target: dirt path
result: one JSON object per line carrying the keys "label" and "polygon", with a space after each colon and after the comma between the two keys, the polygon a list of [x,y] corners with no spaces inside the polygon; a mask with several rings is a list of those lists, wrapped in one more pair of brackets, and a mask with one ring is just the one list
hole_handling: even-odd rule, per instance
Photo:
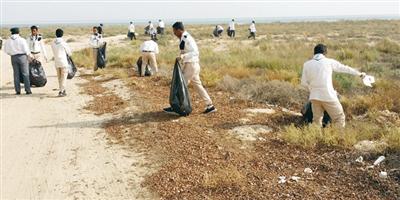
{"label": "dirt path", "polygon": [[[85,81],[78,77],[67,81],[67,98],[56,98],[58,84],[53,62],[45,63],[45,68],[48,79],[47,85],[42,88],[33,88],[33,95],[29,96],[23,95],[15,96],[12,81],[12,70],[9,56],[1,52],[1,161],[1,199],[100,199],[145,199],[150,198],[140,186],[144,169],[137,164],[144,160],[142,156],[118,146],[109,144],[101,124],[107,117],[100,117],[87,113],[83,113],[81,109],[92,97],[80,93],[79,85]],[[71,46],[75,50],[84,47],[85,43],[74,42]],[[109,39],[119,40],[121,36],[117,36]],[[48,52],[52,54],[49,47]]]}

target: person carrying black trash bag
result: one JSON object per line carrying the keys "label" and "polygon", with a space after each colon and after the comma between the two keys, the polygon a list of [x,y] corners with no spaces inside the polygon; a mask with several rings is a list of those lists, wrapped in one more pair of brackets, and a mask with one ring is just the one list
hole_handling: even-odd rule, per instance
{"label": "person carrying black trash bag", "polygon": [[30,27],[31,31],[31,35],[27,37],[27,39],[28,47],[29,47],[33,58],[37,60],[42,63],[43,63],[43,61],[42,57],[44,57],[44,61],[48,62],[48,58],[46,49],[44,45],[43,38],[41,34],[39,34],[39,28],[36,26],[32,26]]}
{"label": "person carrying black trash bag", "polygon": [[157,30],[157,34],[164,35],[165,28],[165,24],[163,20],[159,19],[158,24]]}
{"label": "person carrying black trash bag", "polygon": [[235,22],[233,18],[229,24],[228,33],[228,35],[229,37],[234,38],[235,36]]}
{"label": "person carrying black trash bag", "polygon": [[69,64],[68,61],[68,56],[72,56],[72,52],[71,50],[67,44],[63,39],[63,30],[61,29],[57,29],[55,35],[56,35],[56,39],[54,41],[51,46],[54,55],[55,65],[57,71],[57,75],[59,84],[59,91],[58,95],[59,97],[63,97],[67,95],[66,92],[66,82],[68,74],[68,69],[67,69]]}
{"label": "person carrying black trash bag", "polygon": [[249,28],[250,36],[249,34],[248,39],[253,38],[255,41],[256,33],[256,29],[255,22],[253,19],[252,23]]}
{"label": "person carrying black trash bag", "polygon": [[89,43],[92,48],[93,56],[94,68],[93,66],[94,71],[97,71],[99,67],[98,66],[98,56],[99,48],[103,46],[104,43],[103,40],[101,33],[99,33],[99,28],[95,26],[92,29],[93,33],[90,38],[90,39]]}
{"label": "person carrying black trash bag", "polygon": [[128,28],[128,36],[130,39],[131,40],[134,38],[136,40],[135,30],[135,26],[132,21],[131,23],[130,21],[130,24]]}
{"label": "person carrying black trash bag", "polygon": [[312,59],[304,63],[301,81],[301,85],[306,87],[310,91],[309,99],[312,103],[313,123],[322,126],[322,120],[324,115],[324,111],[326,111],[332,119],[333,126],[334,125],[341,128],[345,127],[345,116],[343,108],[338,98],[338,96],[333,86],[332,77],[333,72],[345,73],[358,76],[364,79],[367,75],[364,73],[350,67],[342,64],[336,60],[325,57],[327,53],[327,47],[323,44],[319,44],[314,47],[314,55]]}
{"label": "person carrying black trash bag", "polygon": [[19,35],[20,29],[15,27],[10,29],[11,35],[10,39],[6,40],[4,47],[4,51],[11,56],[11,61],[13,69],[14,82],[14,86],[16,95],[20,95],[21,91],[20,85],[21,81],[20,78],[22,73],[23,82],[26,94],[28,95],[32,94],[30,85],[29,72],[29,65],[28,60],[32,57],[26,40]]}
{"label": "person carrying black trash bag", "polygon": [[[193,37],[189,33],[185,31],[184,26],[182,22],[177,22],[172,25],[173,29],[174,35],[180,39],[179,48],[181,52],[179,57],[177,57],[177,61],[182,61],[183,65],[182,68],[182,72],[186,82],[188,84],[192,83],[195,89],[206,105],[206,108],[204,112],[205,114],[217,111],[213,104],[211,99],[201,83],[200,76],[199,53],[197,45]],[[165,112],[173,114],[177,112],[171,107],[163,109]]]}

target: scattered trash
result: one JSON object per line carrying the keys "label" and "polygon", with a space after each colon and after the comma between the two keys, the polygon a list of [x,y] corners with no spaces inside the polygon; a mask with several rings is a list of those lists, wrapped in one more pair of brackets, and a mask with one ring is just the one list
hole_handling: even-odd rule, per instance
{"label": "scattered trash", "polygon": [[378,157],[378,159],[372,164],[375,166],[379,165],[381,162],[385,160],[385,156],[382,156]]}
{"label": "scattered trash", "polygon": [[388,178],[388,176],[387,172],[382,171],[379,173],[379,177],[384,179]]}
{"label": "scattered trash", "polygon": [[309,174],[313,173],[313,170],[310,168],[305,168],[304,171],[304,173]]}
{"label": "scattered trash", "polygon": [[298,182],[301,178],[297,176],[292,176],[289,178],[293,181]]}
{"label": "scattered trash", "polygon": [[367,166],[366,169],[373,169],[374,167],[374,165],[369,165],[371,166]]}
{"label": "scattered trash", "polygon": [[372,84],[375,83],[375,78],[373,76],[367,75],[363,78],[362,82],[363,80],[363,84],[369,87],[372,87]]}
{"label": "scattered trash", "polygon": [[359,157],[355,160],[355,161],[359,163],[363,163],[364,161],[363,162],[363,157],[361,156]]}
{"label": "scattered trash", "polygon": [[281,184],[286,183],[286,181],[287,181],[285,176],[280,176],[278,177],[279,179],[278,183]]}

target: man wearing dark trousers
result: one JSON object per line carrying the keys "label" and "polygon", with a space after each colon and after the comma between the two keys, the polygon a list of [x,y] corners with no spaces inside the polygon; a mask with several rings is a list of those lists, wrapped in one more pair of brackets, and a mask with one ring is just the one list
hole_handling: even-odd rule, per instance
{"label": "man wearing dark trousers", "polygon": [[23,77],[25,91],[27,95],[32,94],[30,86],[29,73],[29,66],[28,59],[31,55],[27,42],[24,38],[20,37],[19,32],[19,28],[10,28],[11,36],[5,43],[4,50],[7,54],[11,56],[11,61],[13,69],[14,80],[14,84],[16,95],[20,95],[21,91],[20,84],[20,76],[22,73],[22,79]]}

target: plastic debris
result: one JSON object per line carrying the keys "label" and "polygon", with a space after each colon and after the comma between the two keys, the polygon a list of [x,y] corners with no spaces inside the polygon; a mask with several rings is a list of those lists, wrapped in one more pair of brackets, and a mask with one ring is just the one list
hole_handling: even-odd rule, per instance
{"label": "plastic debris", "polygon": [[361,156],[359,157],[355,160],[355,161],[359,163],[363,163],[364,161],[363,162],[363,157]]}
{"label": "plastic debris", "polygon": [[281,184],[286,183],[286,181],[287,181],[285,176],[280,176],[278,177],[279,179],[278,183]]}
{"label": "plastic debris", "polygon": [[379,177],[384,179],[388,178],[388,176],[387,172],[382,171],[379,173]]}
{"label": "plastic debris", "polygon": [[305,168],[304,171],[304,173],[309,174],[313,173],[313,170],[310,168]]}
{"label": "plastic debris", "polygon": [[298,182],[301,178],[297,176],[292,176],[289,178],[293,181]]}
{"label": "plastic debris", "polygon": [[385,156],[382,156],[378,157],[378,159],[372,164],[375,166],[379,165],[381,162],[385,160]]}

